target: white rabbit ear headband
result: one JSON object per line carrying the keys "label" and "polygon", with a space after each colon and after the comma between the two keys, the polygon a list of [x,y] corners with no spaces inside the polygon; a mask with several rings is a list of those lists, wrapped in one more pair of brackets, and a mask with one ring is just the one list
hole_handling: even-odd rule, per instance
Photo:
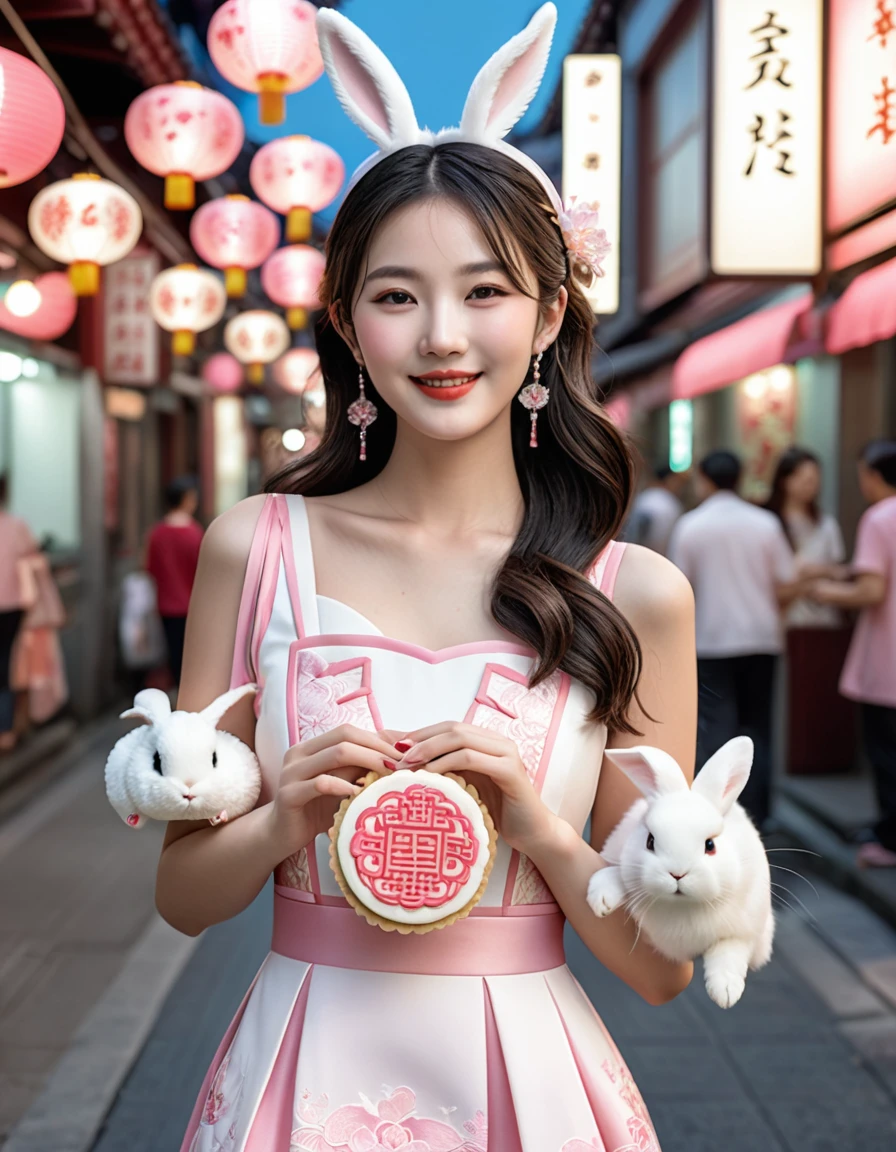
{"label": "white rabbit ear headband", "polygon": [[348,184],[349,189],[384,157],[410,145],[460,141],[474,143],[500,151],[530,171],[540,181],[552,205],[569,253],[570,265],[587,279],[605,274],[602,265],[610,247],[605,231],[597,227],[597,205],[576,202],[574,197],[564,206],[549,176],[526,154],[503,141],[525,112],[541,82],[549,54],[557,13],[554,3],[543,3],[525,28],[495,52],[478,73],[467,97],[459,126],[435,132],[419,127],[408,91],[389,60],[365,33],[335,9],[320,9],[317,16],[318,37],[324,64],[336,95],[348,116],[372,139],[379,149],[356,169]]}

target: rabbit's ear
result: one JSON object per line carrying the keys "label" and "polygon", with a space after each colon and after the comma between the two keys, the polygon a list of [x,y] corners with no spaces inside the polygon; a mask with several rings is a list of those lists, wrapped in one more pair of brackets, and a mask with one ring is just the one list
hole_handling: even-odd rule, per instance
{"label": "rabbit's ear", "polygon": [[688,790],[688,784],[681,769],[672,756],[658,748],[647,746],[607,750],[604,755],[628,777],[645,796],[650,798],[675,792]]}
{"label": "rabbit's ear", "polygon": [[220,696],[209,705],[199,714],[213,725],[217,725],[226,712],[241,699],[250,693],[257,692],[257,684],[249,683],[233,689]]}
{"label": "rabbit's ear", "polygon": [[507,135],[522,116],[539,88],[548,59],[557,13],[554,3],[546,3],[539,8],[525,29],[513,37],[492,55],[476,76],[465,103],[460,128],[462,134],[473,139],[498,141]]}
{"label": "rabbit's ear", "polygon": [[749,737],[741,736],[731,740],[710,758],[696,776],[692,787],[693,791],[702,795],[719,809],[723,815],[727,814],[746,784],[750,774],[753,758],[753,742]]}
{"label": "rabbit's ear", "polygon": [[383,150],[415,143],[419,136],[419,129],[410,96],[390,61],[365,33],[338,11],[322,8],[317,15],[317,28],[319,44],[325,67],[336,95],[347,115]]}
{"label": "rabbit's ear", "polygon": [[170,701],[166,693],[158,689],[144,689],[135,695],[134,707],[120,714],[120,718],[139,718],[150,725],[161,723],[171,715]]}

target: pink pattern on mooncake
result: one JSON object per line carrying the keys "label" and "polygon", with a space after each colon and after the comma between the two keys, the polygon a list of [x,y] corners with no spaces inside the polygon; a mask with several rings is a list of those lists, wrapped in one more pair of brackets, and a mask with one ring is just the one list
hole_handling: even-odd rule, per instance
{"label": "pink pattern on mooncake", "polygon": [[388,792],[359,814],[349,846],[359,878],[377,899],[387,905],[410,909],[441,906],[453,899],[469,879],[480,850],[471,819],[437,787],[413,785],[403,791]]}

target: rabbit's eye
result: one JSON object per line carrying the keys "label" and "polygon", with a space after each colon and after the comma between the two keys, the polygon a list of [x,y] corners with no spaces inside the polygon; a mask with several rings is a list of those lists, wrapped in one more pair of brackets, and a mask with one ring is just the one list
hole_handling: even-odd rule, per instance
{"label": "rabbit's eye", "polygon": [[705,841],[705,853],[711,855],[715,854],[716,850],[716,847],[714,839],[710,838]]}
{"label": "rabbit's eye", "polygon": [[212,764],[213,768],[217,766],[218,759],[217,757],[217,753],[213,751],[212,760]]}
{"label": "rabbit's eye", "polygon": [[655,841],[653,833],[648,833],[646,845],[648,851],[655,851]]}
{"label": "rabbit's eye", "polygon": [[156,751],[153,756],[153,767],[156,772],[160,775],[162,775],[162,764],[160,755],[158,751]]}

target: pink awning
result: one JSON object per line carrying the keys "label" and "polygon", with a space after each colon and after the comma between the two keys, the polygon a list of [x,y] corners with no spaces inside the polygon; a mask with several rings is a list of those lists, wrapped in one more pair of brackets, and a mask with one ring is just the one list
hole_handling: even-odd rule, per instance
{"label": "pink awning", "polygon": [[889,339],[896,334],[896,260],[891,260],[856,277],[843,294],[828,311],[826,321],[825,350],[832,354],[839,354],[851,349]]}
{"label": "pink awning", "polygon": [[672,370],[671,392],[674,399],[693,398],[716,390],[761,370],[786,361],[798,319],[812,307],[812,292],[808,290],[797,298],[753,314],[691,344],[679,357]]}

